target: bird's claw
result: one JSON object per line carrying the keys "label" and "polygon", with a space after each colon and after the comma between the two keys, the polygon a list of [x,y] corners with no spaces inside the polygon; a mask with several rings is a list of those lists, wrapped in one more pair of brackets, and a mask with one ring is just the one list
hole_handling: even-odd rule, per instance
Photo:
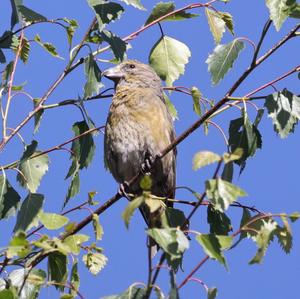
{"label": "bird's claw", "polygon": [[141,167],[141,170],[143,174],[149,174],[158,157],[158,156],[153,157],[152,155],[148,154],[145,158],[145,160]]}
{"label": "bird's claw", "polygon": [[128,182],[125,181],[119,185],[119,187],[118,194],[119,192],[120,196],[125,197],[129,200],[130,200],[130,196],[128,194],[129,190],[129,186]]}

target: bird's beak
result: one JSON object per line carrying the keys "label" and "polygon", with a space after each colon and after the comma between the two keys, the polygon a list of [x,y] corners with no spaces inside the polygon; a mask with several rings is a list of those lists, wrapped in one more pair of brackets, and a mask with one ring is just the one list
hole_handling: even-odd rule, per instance
{"label": "bird's beak", "polygon": [[124,75],[119,66],[118,64],[117,66],[110,68],[102,72],[102,76],[103,76],[113,81],[118,82]]}

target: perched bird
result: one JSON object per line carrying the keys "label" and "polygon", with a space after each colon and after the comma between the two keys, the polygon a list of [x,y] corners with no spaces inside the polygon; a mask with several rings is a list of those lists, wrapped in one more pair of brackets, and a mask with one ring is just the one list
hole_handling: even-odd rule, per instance
{"label": "perched bird", "polygon": [[[175,139],[175,133],[172,118],[169,112],[164,99],[161,81],[157,74],[150,66],[134,60],[128,60],[118,65],[103,72],[103,76],[115,82],[115,91],[106,124],[104,146],[105,163],[117,182],[121,184],[129,181],[140,172],[142,164],[150,157],[153,161],[162,151],[167,146]],[[151,194],[160,197],[174,198],[176,171],[176,150],[174,149],[161,159],[157,159],[152,167],[151,174],[152,187],[151,188]],[[138,181],[129,187],[128,193],[132,193],[137,196],[143,192]],[[160,225],[151,221],[152,215],[144,206],[142,209],[148,223],[149,227],[156,227]]]}

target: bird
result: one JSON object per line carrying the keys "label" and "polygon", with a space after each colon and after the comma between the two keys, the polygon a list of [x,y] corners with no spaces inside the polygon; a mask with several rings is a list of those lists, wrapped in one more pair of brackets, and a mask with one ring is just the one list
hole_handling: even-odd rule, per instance
{"label": "bird", "polygon": [[[143,166],[148,165],[146,168],[151,168],[149,176],[151,180],[151,195],[160,198],[174,198],[175,194],[176,174],[176,150],[175,148],[162,157],[157,159],[163,150],[175,140],[175,132],[172,117],[167,107],[164,96],[162,83],[161,80],[152,67],[136,60],[127,60],[104,71],[101,75],[113,81],[115,85],[115,92],[110,106],[105,128],[104,147],[104,156],[105,164],[117,182],[123,186],[139,174]],[[157,219],[157,213],[151,213],[148,206],[143,203],[141,210],[149,228],[161,227],[160,219]],[[134,194],[135,197],[141,195],[143,192],[139,180],[125,187],[128,194]],[[166,206],[172,206],[171,202],[167,202]],[[160,215],[163,209],[160,209]]]}

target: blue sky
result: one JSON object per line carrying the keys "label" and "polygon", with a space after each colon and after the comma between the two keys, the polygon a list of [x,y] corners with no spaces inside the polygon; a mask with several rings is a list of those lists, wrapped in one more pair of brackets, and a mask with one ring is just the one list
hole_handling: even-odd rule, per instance
{"label": "blue sky", "polygon": [[[257,250],[255,244],[249,240],[244,241],[235,249],[225,254],[229,265],[228,272],[216,261],[209,261],[195,275],[210,287],[217,286],[220,298],[244,299],[279,298],[293,298],[300,291],[298,280],[300,273],[299,257],[300,247],[300,227],[298,222],[292,226],[294,239],[293,251],[286,256],[276,242],[272,243],[262,265],[247,265]],[[253,158],[248,160],[247,166],[240,178],[236,167],[234,182],[247,191],[248,197],[240,199],[241,203],[272,213],[285,212],[290,213],[300,209],[299,200],[299,127],[287,139],[280,139],[273,130],[271,121],[265,114],[259,127],[263,137],[263,147]],[[98,276],[93,277],[84,267],[80,267],[81,275],[81,292],[85,298],[96,298],[121,292],[134,282],[145,282],[147,277],[147,254],[143,220],[137,212],[133,218],[128,231],[120,215],[128,203],[122,199],[99,218],[105,233],[103,240],[99,242],[109,260],[107,265]],[[206,98],[219,100],[249,64],[253,50],[249,43],[241,54],[233,69],[217,87],[212,86],[205,61],[215,46],[203,10],[192,11],[201,15],[197,18],[179,22],[164,22],[162,26],[165,34],[181,41],[189,46],[192,56],[184,74],[175,84],[188,87],[197,86]],[[205,180],[212,176],[215,167],[208,167],[197,172],[192,171],[192,156],[200,150],[210,150],[220,154],[226,151],[226,146],[219,132],[211,127],[208,135],[200,128],[178,146],[177,185],[190,187],[202,193]],[[67,61],[53,58],[37,45],[32,44],[30,57],[26,66],[19,62],[15,80],[16,85],[27,81],[26,90],[34,97],[41,97],[62,71]],[[28,124],[21,132],[28,144],[34,138],[39,141],[39,148],[44,150],[72,137],[71,124],[82,119],[78,109],[68,106],[46,111],[39,132],[33,137],[33,123]],[[109,172],[104,169],[103,158],[103,134],[96,136],[96,154],[92,165],[81,173],[81,192],[69,202],[69,208],[87,199],[88,191],[98,191],[96,198],[102,204],[115,193],[118,187]],[[268,17],[268,11],[263,0],[233,1],[225,5],[220,2],[216,7],[220,10],[230,12],[234,19],[236,36],[248,38],[256,42]],[[241,86],[234,95],[240,96],[279,76],[298,64],[299,40],[293,39],[258,68]],[[70,163],[68,152],[58,151],[50,155],[50,169],[38,190],[46,196],[44,210],[48,212],[60,212],[67,188],[64,178]],[[65,17],[76,19],[80,25],[73,41],[78,42],[91,22],[93,13],[85,1],[58,0],[37,2],[30,0],[23,3],[50,19]],[[141,27],[156,1],[143,1],[147,11],[143,12],[121,3],[126,9],[122,19],[107,27],[120,36],[125,36]],[[82,65],[69,75],[50,97],[47,103],[55,103],[65,99],[75,99],[82,94],[85,81]],[[62,57],[68,57],[65,32],[57,26],[42,23],[26,31],[26,36],[31,39],[37,31],[43,40],[53,43]],[[160,29],[156,26],[146,31],[130,43],[132,47],[128,52],[128,57],[147,63],[151,47],[160,37]],[[191,97],[178,93],[172,93],[171,98],[179,113],[179,120],[175,123],[177,135],[181,133],[197,119],[192,107]],[[15,97],[9,117],[9,126],[14,127],[31,110],[31,103],[25,96]],[[179,271],[177,281],[181,281],[204,256],[203,249],[193,240],[184,260],[184,272]],[[88,112],[97,125],[104,125],[111,99],[104,99],[87,103]],[[262,49],[262,54],[281,38],[297,23],[289,19],[278,33],[272,25]],[[1,165],[10,162],[21,156],[22,146],[15,137],[0,158]],[[204,289],[193,281],[181,288],[181,298],[205,298]],[[200,208],[191,223],[191,228],[204,233],[208,232],[205,208]],[[227,133],[230,120],[241,116],[236,108],[219,115],[215,120]],[[1,5],[0,34],[10,27],[10,2],[6,0]],[[299,79],[294,75],[276,84],[278,91],[285,87],[299,95]],[[10,238],[15,219],[10,219],[1,223],[1,230],[8,233],[0,235],[0,246],[5,246]],[[233,225],[237,229],[241,215],[241,210],[232,208],[228,213],[232,218]],[[162,269],[158,284],[168,291],[168,272]],[[16,173],[11,171],[8,175],[11,182],[24,198],[26,194],[15,182]],[[89,211],[83,210],[72,214],[71,221],[78,221],[88,215]],[[192,196],[182,190],[175,195],[179,199],[193,200]],[[58,295],[51,289],[43,291],[42,298],[49,298]],[[178,8],[187,5],[190,1],[175,1]],[[232,36],[227,32],[222,43],[231,42]],[[253,118],[256,111],[250,105],[247,110]],[[259,94],[264,95],[272,93],[274,89],[268,88]],[[90,225],[82,231],[88,234],[92,232]],[[105,87],[113,87],[111,82],[104,80]],[[99,63],[102,70],[111,65]],[[261,107],[263,103],[258,100],[256,104]],[[86,47],[81,54],[88,54]],[[106,54],[101,58],[110,57]]]}

